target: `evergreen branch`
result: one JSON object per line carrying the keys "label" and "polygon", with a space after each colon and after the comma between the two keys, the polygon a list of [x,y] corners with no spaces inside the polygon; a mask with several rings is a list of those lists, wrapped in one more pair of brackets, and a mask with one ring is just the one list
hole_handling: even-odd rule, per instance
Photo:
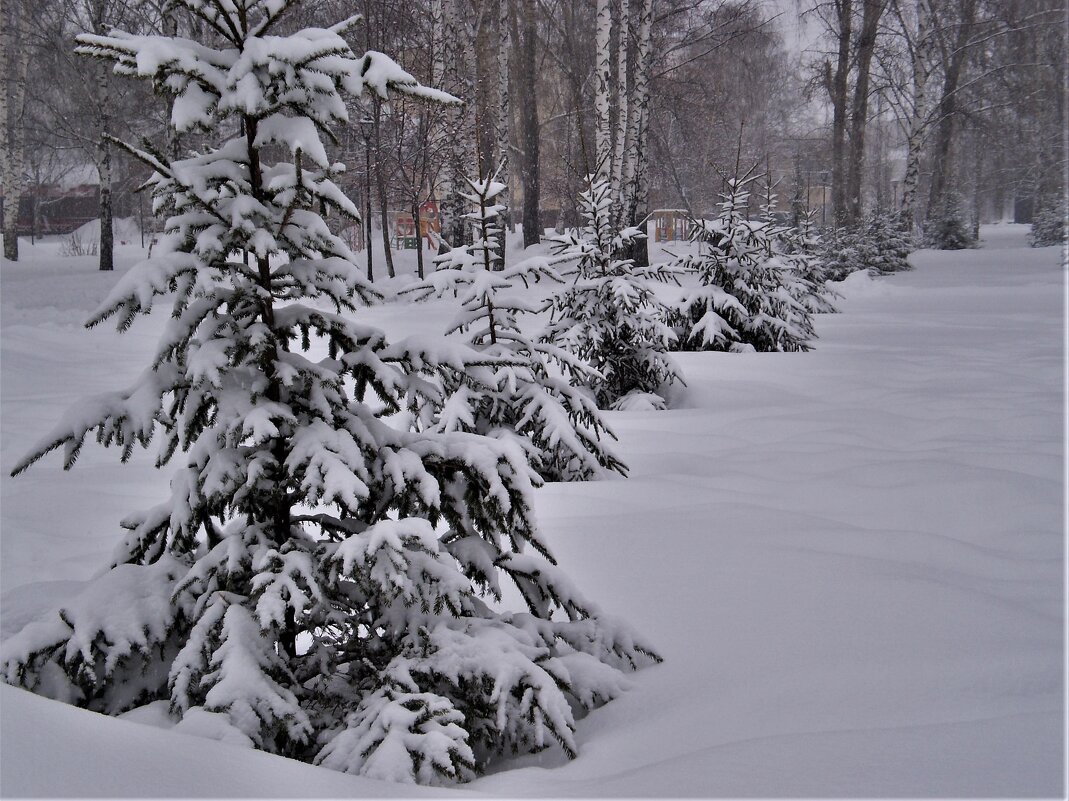
{"label": "evergreen branch", "polygon": [[286,0],[276,9],[269,11],[261,21],[249,31],[249,38],[258,38],[264,36],[283,14],[295,4],[296,0]]}

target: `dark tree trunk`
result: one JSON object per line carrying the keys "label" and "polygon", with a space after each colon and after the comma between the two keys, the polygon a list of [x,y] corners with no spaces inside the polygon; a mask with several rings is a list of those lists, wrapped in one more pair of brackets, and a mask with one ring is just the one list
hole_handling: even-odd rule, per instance
{"label": "dark tree trunk", "polygon": [[857,53],[857,68],[850,119],[850,142],[848,162],[845,215],[844,219],[848,225],[855,225],[861,217],[861,188],[864,171],[865,147],[865,136],[867,124],[870,69],[878,32],[878,25],[884,9],[885,0],[863,0],[862,26],[856,41]]}
{"label": "dark tree trunk", "polygon": [[[98,144],[98,167],[100,183],[99,212],[100,231],[99,248],[99,271],[111,271],[114,267],[114,251],[112,189],[112,149],[108,137],[110,133],[110,93],[109,72],[100,66],[98,80],[99,90],[100,138]],[[94,26],[103,30],[103,26],[99,24]]]}
{"label": "dark tree trunk", "polygon": [[[283,435],[277,435],[272,442],[271,448],[274,464],[268,478],[267,500],[262,511],[264,522],[270,524],[270,535],[278,548],[283,545],[292,537],[292,508],[288,493],[285,465],[289,454],[287,441]],[[266,381],[265,398],[275,403],[288,403],[287,391],[274,369],[279,360],[279,351],[285,349],[285,340],[275,332],[276,320],[274,312],[270,265],[267,256],[257,256],[257,284],[261,289],[261,319],[273,338],[263,368]],[[258,122],[250,117],[244,117],[243,122],[249,156],[250,189],[256,201],[266,202],[259,148],[254,146]],[[291,609],[287,609],[284,625],[279,634],[279,643],[282,649],[292,656],[296,655],[297,624]]]}
{"label": "dark tree trunk", "polygon": [[984,177],[983,138],[981,130],[977,127],[973,133],[974,164],[973,169],[973,212],[972,231],[974,240],[979,240],[982,209],[982,193]]}
{"label": "dark tree trunk", "polygon": [[365,171],[364,194],[364,208],[361,223],[363,229],[362,233],[364,240],[367,280],[371,283],[374,279],[372,239],[373,227],[372,223],[371,190],[370,145],[370,140],[365,139]]}
{"label": "dark tree trunk", "polygon": [[376,101],[374,118],[375,122],[374,130],[375,150],[375,172],[376,186],[380,208],[380,217],[382,226],[384,254],[388,277],[395,278],[395,270],[390,242],[388,218],[388,197],[384,171],[382,167],[382,154],[380,128],[381,114],[381,101]]}
{"label": "dark tree trunk", "polygon": [[109,271],[114,269],[113,251],[114,247],[113,224],[113,209],[111,185],[111,148],[107,141],[102,139],[99,146],[100,154],[100,165],[99,169],[100,183],[99,208],[100,235],[99,244],[99,271]]}
{"label": "dark tree trunk", "polygon": [[380,217],[383,234],[383,241],[384,255],[387,269],[387,273],[390,278],[395,278],[395,270],[392,253],[392,248],[390,243],[388,214],[387,205],[387,197],[384,183],[382,179],[382,174],[381,167],[376,165],[377,181],[380,209]]}
{"label": "dark tree trunk", "polygon": [[938,123],[932,157],[932,174],[927,215],[930,219],[933,214],[938,214],[945,202],[953,176],[952,151],[955,136],[958,111],[958,101],[957,94],[962,70],[965,64],[968,52],[967,45],[972,33],[977,7],[977,0],[961,0],[957,31],[952,42],[953,49],[946,60],[943,90],[938,107]]}
{"label": "dark tree trunk", "polygon": [[844,224],[846,220],[846,176],[845,167],[848,85],[852,30],[852,0],[835,0],[835,8],[838,25],[837,62],[833,73],[830,62],[825,62],[825,82],[833,108],[832,135],[832,193],[833,215],[836,224]]}
{"label": "dark tree trunk", "polygon": [[513,37],[520,42],[520,51],[517,84],[521,111],[520,130],[521,157],[520,162],[520,175],[523,188],[523,214],[522,221],[524,248],[540,242],[542,233],[540,217],[540,176],[539,127],[537,104],[535,63],[537,4],[534,0],[525,0],[522,4],[522,36]]}
{"label": "dark tree trunk", "polygon": [[806,215],[808,202],[808,193],[803,189],[800,154],[796,151],[793,155],[793,174],[791,202],[791,226],[797,229],[801,228],[803,219]]}
{"label": "dark tree trunk", "polygon": [[417,251],[416,255],[417,261],[417,272],[418,278],[422,280],[425,276],[424,270],[423,247],[423,240],[421,226],[421,212],[418,197],[412,206],[412,214],[414,223],[417,245]]}

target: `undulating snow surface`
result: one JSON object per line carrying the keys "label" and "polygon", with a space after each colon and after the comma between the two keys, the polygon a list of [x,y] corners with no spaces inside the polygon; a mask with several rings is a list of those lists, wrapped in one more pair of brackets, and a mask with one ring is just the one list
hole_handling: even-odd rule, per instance
{"label": "undulating snow surface", "polygon": [[[915,253],[915,271],[875,280],[856,274],[840,285],[842,314],[818,316],[816,351],[792,354],[681,354],[689,387],[676,393],[670,412],[609,412],[630,478],[548,486],[537,492],[541,525],[561,564],[588,596],[631,622],[659,648],[666,663],[634,675],[630,692],[579,722],[579,759],[527,757],[448,795],[607,796],[1059,796],[1063,791],[1063,400],[1063,272],[1058,248],[1027,250],[1022,226],[987,227],[982,251]],[[5,477],[13,464],[80,397],[125,385],[140,370],[166,317],[161,313],[122,337],[106,326],[88,333],[79,326],[119,274],[98,274],[91,258],[58,258],[57,242],[45,242],[0,269],[0,465],[3,469],[0,527],[0,623],[5,637],[67,596],[107,563],[121,516],[157,502],[167,479],[141,454],[124,467],[111,452],[88,447],[70,474],[52,457],[16,481]],[[0,691],[0,790],[4,795],[157,796],[416,796],[430,791],[372,782],[160,728],[164,715],[141,709],[137,722],[104,718],[4,686]],[[389,305],[367,311],[367,320],[397,332],[443,329],[456,309],[441,301],[427,306]],[[120,270],[141,254],[132,244],[119,250]]]}

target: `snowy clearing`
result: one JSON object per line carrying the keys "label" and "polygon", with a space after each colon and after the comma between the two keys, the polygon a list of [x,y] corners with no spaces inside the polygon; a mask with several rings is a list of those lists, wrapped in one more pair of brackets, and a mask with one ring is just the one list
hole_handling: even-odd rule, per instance
{"label": "snowy clearing", "polygon": [[[814,352],[789,354],[676,354],[689,383],[667,412],[609,412],[630,478],[548,486],[537,492],[540,525],[566,572],[607,610],[628,620],[659,649],[666,663],[634,675],[630,692],[578,723],[579,759],[525,757],[455,792],[371,782],[236,747],[100,716],[1,687],[0,792],[10,796],[358,796],[487,794],[494,796],[1058,796],[1064,792],[1064,451],[1064,273],[1058,248],[1027,249],[1024,226],[987,226],[984,250],[914,253],[915,271],[874,280],[856,273],[840,285],[842,314],[819,316]],[[58,258],[58,242],[44,242],[0,270],[0,445],[4,477],[0,483],[0,612],[4,637],[70,594],[107,563],[123,515],[156,502],[167,482],[140,453],[126,466],[100,447],[87,448],[73,471],[64,475],[55,456],[16,481],[6,477],[15,461],[81,396],[119,387],[134,377],[154,343],[165,313],[121,336],[106,325],[88,334],[79,325],[120,274],[98,274],[91,258]],[[395,332],[443,329],[454,309],[391,303],[368,311],[366,320]],[[132,245],[117,250],[121,268],[141,253]]]}

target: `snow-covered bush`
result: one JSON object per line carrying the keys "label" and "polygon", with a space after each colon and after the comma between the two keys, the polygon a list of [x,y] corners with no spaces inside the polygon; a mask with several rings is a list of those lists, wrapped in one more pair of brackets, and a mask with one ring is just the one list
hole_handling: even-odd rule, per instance
{"label": "snow-covered bush", "polygon": [[838,312],[831,299],[839,296],[827,286],[828,270],[822,255],[822,244],[813,224],[811,213],[804,213],[800,218],[798,227],[787,227],[782,242],[783,256],[793,268],[794,274],[799,280],[798,285],[802,290],[798,296],[799,300],[811,314]]}
{"label": "snow-covered bush", "polygon": [[63,257],[96,256],[98,253],[98,243],[96,239],[90,239],[84,243],[77,231],[70,234],[61,242],[57,254]]}
{"label": "snow-covered bush", "polygon": [[765,224],[758,234],[763,239],[766,253],[770,256],[777,256],[789,266],[782,276],[783,280],[794,298],[800,302],[810,314],[837,312],[830,299],[837,295],[827,287],[826,270],[820,251],[820,239],[813,226],[811,213],[803,211],[799,214],[798,225],[782,223],[776,213],[777,201],[774,192],[775,186],[766,175],[761,210],[761,221]]}
{"label": "snow-covered bush", "polygon": [[964,212],[962,200],[955,194],[951,193],[946,196],[938,207],[930,211],[924,226],[924,243],[927,247],[943,250],[954,250],[975,247],[975,241]]}
{"label": "snow-covered bush", "polygon": [[[319,212],[325,207],[355,218],[357,210],[333,182],[343,167],[329,160],[320,133],[347,121],[343,95],[389,97],[394,91],[449,103],[450,97],[423,87],[382,53],[355,56],[341,36],[357,21],[274,36],[286,0],[181,0],[213,37],[212,45],[162,36],[82,35],[79,51],[113,61],[116,72],[148,79],[174,96],[172,120],[178,130],[234,137],[181,160],[128,148],[151,166],[155,208],[170,215],[155,254],[123,276],[87,325],[114,320],[122,331],[166,298],[172,313],[151,363],[131,387],[78,404],[12,471],[17,475],[57,448],[70,469],[90,435],[128,457],[135,448],[158,445],[157,465],[176,464],[167,501],[128,517],[111,566],[62,608],[3,642],[0,669],[6,681],[112,715],[163,698],[183,726],[334,768],[402,781],[438,782],[468,779],[496,755],[557,745],[575,755],[574,714],[613,698],[624,686],[621,671],[657,658],[653,650],[582,597],[556,566],[531,513],[534,473],[515,442],[436,427],[449,400],[442,390],[468,369],[508,365],[509,359],[438,338],[389,342],[381,331],[355,320],[359,305],[378,299],[346,244],[329,230]],[[496,610],[508,580],[527,604],[525,613]]]}
{"label": "snow-covered bush", "polygon": [[653,282],[675,280],[674,270],[667,265],[636,266],[633,260],[618,257],[631,242],[645,235],[633,226],[617,232],[611,226],[612,193],[608,180],[590,174],[586,179],[586,189],[579,195],[579,208],[585,223],[582,227],[551,238],[555,254],[576,262],[574,280],[554,298],[551,320],[542,339],[571,351],[595,370],[585,376],[573,375],[573,382],[590,391],[601,409],[629,405],[628,394],[661,395],[666,385],[683,379],[679,368],[667,352],[674,334],[664,321],[668,310],[653,291]]}
{"label": "snow-covered bush", "polygon": [[866,217],[854,228],[843,227],[827,232],[823,239],[822,254],[827,280],[838,281],[857,270],[867,270],[875,274],[886,274],[912,269],[907,258],[913,249],[908,222],[903,220],[900,215],[891,213],[876,213]]}
{"label": "snow-covered bush", "polygon": [[867,268],[877,274],[886,274],[912,269],[907,258],[913,247],[908,223],[899,214],[889,213],[877,213],[866,218],[862,225],[862,240],[865,251],[864,257]]}
{"label": "snow-covered bush", "polygon": [[511,266],[503,262],[499,223],[507,187],[493,176],[476,180],[466,179],[469,192],[462,195],[472,208],[465,216],[472,229],[472,244],[452,249],[436,258],[438,271],[403,292],[422,299],[450,294],[460,297],[461,311],[446,333],[465,332],[472,347],[501,362],[454,374],[456,382],[445,387],[449,398],[434,429],[442,431],[468,431],[514,441],[526,452],[534,468],[547,480],[587,480],[601,476],[607,469],[626,473],[626,468],[604,440],[614,438],[590,395],[575,386],[595,378],[592,368],[565,349],[522,330],[519,318],[547,311],[552,301],[537,302],[518,293],[519,282],[526,287],[542,281],[556,285],[564,282],[553,266],[566,258],[533,257]]}
{"label": "snow-covered bush", "polygon": [[857,231],[844,227],[838,228],[827,228],[822,232],[821,241],[821,257],[824,267],[827,280],[832,281],[841,281],[853,272],[866,269],[859,245]]}
{"label": "snow-covered bush", "polygon": [[1031,247],[1044,247],[1063,244],[1066,236],[1066,206],[1064,198],[1059,196],[1055,201],[1044,206],[1034,217],[1029,236],[1029,243]]}
{"label": "snow-covered bush", "polygon": [[715,220],[692,220],[689,237],[698,244],[698,252],[680,259],[681,268],[698,274],[700,286],[685,292],[673,311],[672,321],[676,328],[679,347],[687,350],[766,351],[796,351],[809,349],[808,343],[814,334],[808,305],[801,300],[819,293],[819,288],[799,273],[797,260],[785,252],[789,230],[773,221],[769,203],[760,219],[750,220],[745,216],[750,196],[746,186],[752,179],[729,182],[729,192],[720,206],[720,214]]}

